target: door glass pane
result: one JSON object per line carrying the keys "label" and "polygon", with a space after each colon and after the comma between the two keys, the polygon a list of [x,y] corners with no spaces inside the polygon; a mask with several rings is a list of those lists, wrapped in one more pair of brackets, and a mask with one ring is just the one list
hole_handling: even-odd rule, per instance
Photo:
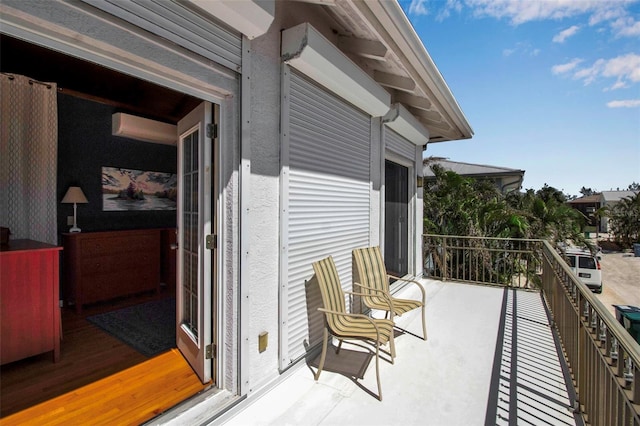
{"label": "door glass pane", "polygon": [[181,322],[183,326],[193,334],[194,340],[197,340],[198,325],[198,272],[199,268],[198,261],[198,181],[199,177],[198,162],[198,145],[199,133],[197,130],[183,139],[182,189],[183,203],[183,237],[182,248],[183,262],[182,279],[183,283],[182,292],[183,308]]}
{"label": "door glass pane", "polygon": [[385,165],[385,234],[384,255],[385,265],[388,271],[393,275],[402,276],[408,274],[408,168],[386,160]]}

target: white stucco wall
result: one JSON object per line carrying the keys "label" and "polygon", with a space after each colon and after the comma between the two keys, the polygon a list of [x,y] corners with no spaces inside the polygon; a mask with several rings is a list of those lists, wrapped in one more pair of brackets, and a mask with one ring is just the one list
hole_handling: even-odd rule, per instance
{"label": "white stucco wall", "polygon": [[[249,310],[248,343],[248,353],[243,355],[248,359],[249,373],[248,393],[254,391],[278,375],[278,322],[279,254],[279,208],[280,136],[279,126],[280,114],[280,62],[279,58],[280,32],[273,25],[268,33],[251,41],[251,66],[250,148],[251,167],[249,205],[248,276],[241,284],[249,286],[248,299],[243,308]],[[261,354],[258,349],[258,337],[261,332],[268,332],[268,347]]]}

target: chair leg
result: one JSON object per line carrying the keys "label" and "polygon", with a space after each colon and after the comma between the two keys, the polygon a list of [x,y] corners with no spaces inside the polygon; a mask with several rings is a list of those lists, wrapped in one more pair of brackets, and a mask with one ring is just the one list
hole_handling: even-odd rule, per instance
{"label": "chair leg", "polygon": [[317,381],[323,368],[326,356],[328,336],[328,331],[326,327],[325,326],[323,333],[323,345],[321,357],[319,364],[318,369],[314,377],[315,380]]}
{"label": "chair leg", "polygon": [[390,349],[391,359],[391,363],[394,364],[394,360],[396,356],[395,345],[394,332],[392,328],[391,333],[389,340]]}
{"label": "chair leg", "polygon": [[378,390],[378,398],[381,402],[382,400],[382,395],[380,378],[379,369],[379,349],[380,343],[376,341],[376,374]]}
{"label": "chair leg", "polygon": [[338,345],[336,349],[336,354],[338,354],[341,348],[343,341],[342,339],[338,339]]}
{"label": "chair leg", "polygon": [[423,303],[422,310],[422,318],[423,336],[423,340],[427,340],[426,320],[425,317],[425,306]]}

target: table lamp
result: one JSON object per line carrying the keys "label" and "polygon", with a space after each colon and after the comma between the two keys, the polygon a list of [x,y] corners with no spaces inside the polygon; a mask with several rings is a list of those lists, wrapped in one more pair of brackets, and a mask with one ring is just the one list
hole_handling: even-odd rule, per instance
{"label": "table lamp", "polygon": [[88,201],[80,187],[74,186],[70,186],[67,191],[61,202],[68,204],[73,203],[74,211],[73,221],[73,225],[68,232],[72,233],[81,231],[77,224],[76,220],[77,216],[77,203],[88,203]]}

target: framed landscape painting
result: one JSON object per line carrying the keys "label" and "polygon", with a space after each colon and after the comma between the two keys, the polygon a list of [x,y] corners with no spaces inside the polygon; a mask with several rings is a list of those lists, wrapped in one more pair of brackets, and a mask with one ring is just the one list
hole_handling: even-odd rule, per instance
{"label": "framed landscape painting", "polygon": [[177,175],[172,173],[149,171],[143,171],[130,169],[110,167],[102,167],[102,179],[103,211],[177,210]]}

